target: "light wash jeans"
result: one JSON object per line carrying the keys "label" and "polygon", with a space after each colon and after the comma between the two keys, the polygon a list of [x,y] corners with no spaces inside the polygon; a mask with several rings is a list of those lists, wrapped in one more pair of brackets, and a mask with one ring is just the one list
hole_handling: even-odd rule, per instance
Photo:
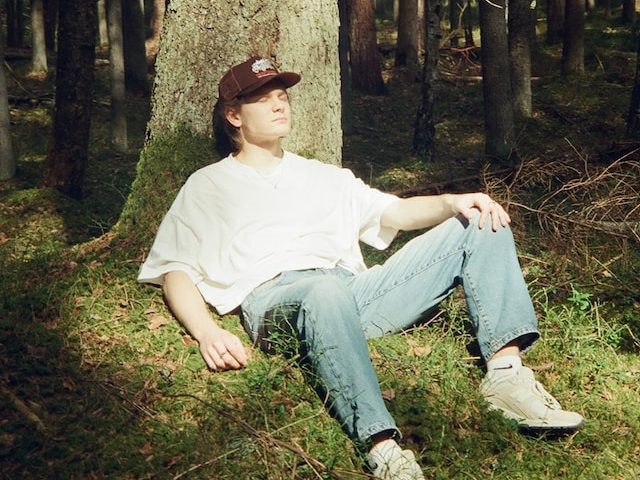
{"label": "light wash jeans", "polygon": [[400,431],[386,408],[368,352],[367,339],[397,332],[412,326],[428,311],[449,295],[457,285],[463,285],[470,318],[483,357],[487,359],[511,341],[517,340],[521,349],[527,348],[539,337],[534,310],[518,262],[510,228],[502,228],[493,233],[489,224],[479,230],[476,216],[470,223],[460,217],[452,218],[410,241],[384,263],[355,275],[341,268],[287,271],[261,285],[248,295],[242,305],[244,325],[250,336],[264,348],[269,345],[267,337],[287,334],[298,338],[299,352],[317,380],[316,388],[330,411],[357,445],[364,446],[372,435],[387,430]]}

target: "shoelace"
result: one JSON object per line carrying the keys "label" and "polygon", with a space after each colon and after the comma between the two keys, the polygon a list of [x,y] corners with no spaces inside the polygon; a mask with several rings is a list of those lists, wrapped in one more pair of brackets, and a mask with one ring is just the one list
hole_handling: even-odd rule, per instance
{"label": "shoelace", "polygon": [[542,384],[536,381],[534,387],[535,390],[539,393],[543,400],[545,405],[549,408],[553,410],[561,410],[561,407],[558,401],[546,391]]}

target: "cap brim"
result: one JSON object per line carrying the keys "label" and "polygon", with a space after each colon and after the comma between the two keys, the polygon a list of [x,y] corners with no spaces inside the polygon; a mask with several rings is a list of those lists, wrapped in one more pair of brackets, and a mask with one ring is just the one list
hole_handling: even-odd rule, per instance
{"label": "cap brim", "polygon": [[299,74],[292,72],[282,72],[275,75],[264,77],[258,81],[253,85],[249,88],[244,90],[239,96],[240,97],[248,95],[257,90],[263,86],[267,84],[275,81],[279,81],[283,84],[285,88],[289,88],[297,84],[301,80],[301,76]]}

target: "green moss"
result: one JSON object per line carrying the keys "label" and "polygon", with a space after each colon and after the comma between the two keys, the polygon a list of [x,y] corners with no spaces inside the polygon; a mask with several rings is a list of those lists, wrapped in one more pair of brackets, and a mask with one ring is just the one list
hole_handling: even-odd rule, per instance
{"label": "green moss", "polygon": [[143,149],[137,168],[137,176],[116,228],[119,234],[144,241],[149,240],[154,234],[161,220],[168,209],[180,188],[191,173],[204,166],[220,159],[219,155],[213,150],[210,139],[184,130],[152,141]]}

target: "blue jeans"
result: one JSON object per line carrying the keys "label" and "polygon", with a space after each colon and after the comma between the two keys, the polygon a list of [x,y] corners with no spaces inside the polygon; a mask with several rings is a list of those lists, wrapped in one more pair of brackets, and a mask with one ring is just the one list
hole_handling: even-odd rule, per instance
{"label": "blue jeans", "polygon": [[[248,295],[242,304],[244,326],[254,341],[267,345],[264,337],[274,332],[274,319],[280,332],[298,339],[301,355],[319,382],[327,406],[349,436],[359,445],[365,445],[372,435],[387,430],[399,432],[393,419],[386,408],[368,352],[367,339],[397,332],[412,326],[428,311],[449,295],[458,284],[463,286],[471,322],[483,357],[487,359],[510,342],[516,341],[523,351],[539,337],[534,310],[519,265],[510,228],[501,228],[494,233],[488,225],[479,230],[476,216],[470,223],[461,217],[452,218],[410,241],[384,263],[356,275],[342,268],[287,271],[261,285]],[[278,316],[287,318],[287,326],[283,328]]]}

